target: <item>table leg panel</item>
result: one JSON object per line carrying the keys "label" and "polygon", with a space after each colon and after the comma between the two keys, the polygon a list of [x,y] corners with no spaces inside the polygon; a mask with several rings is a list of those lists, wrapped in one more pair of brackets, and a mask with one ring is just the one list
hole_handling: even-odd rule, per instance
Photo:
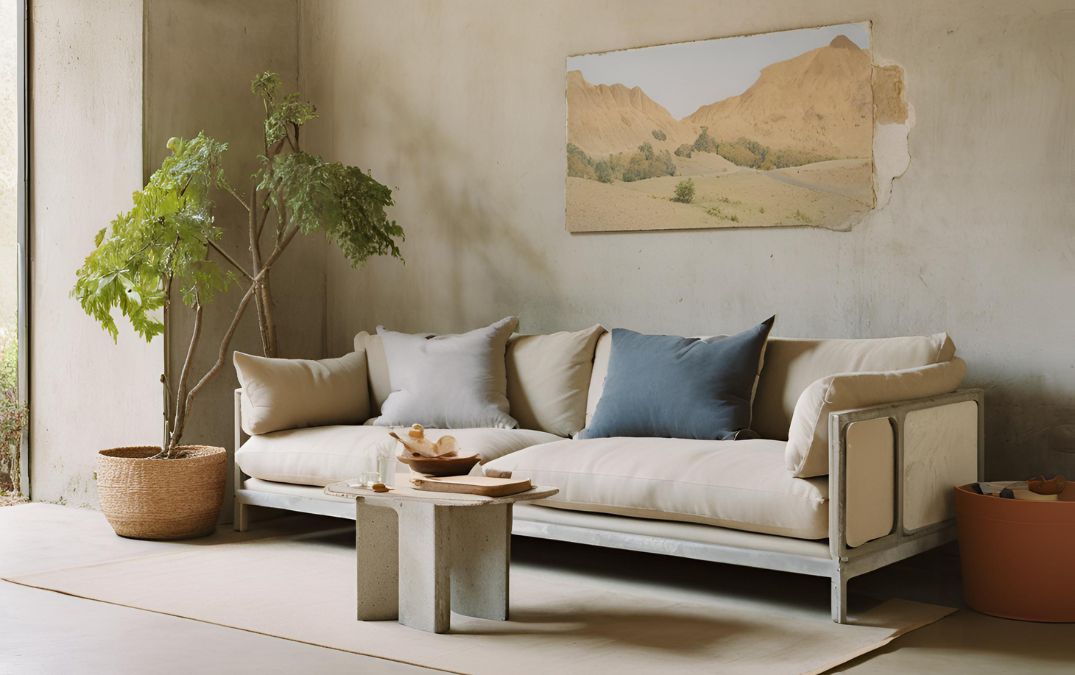
{"label": "table leg panel", "polygon": [[398,505],[400,537],[398,562],[399,576],[403,581],[399,588],[399,622],[418,629],[439,633],[447,632],[450,626],[450,507],[418,502],[405,501]]}
{"label": "table leg panel", "polygon": [[511,503],[472,508],[453,508],[451,535],[452,554],[451,569],[451,605],[453,610],[464,615],[495,620],[508,619],[510,548],[510,534],[512,522]]}
{"label": "table leg panel", "polygon": [[399,553],[398,518],[396,512],[390,508],[366,505],[359,500],[356,505],[357,613],[358,620],[393,620],[399,616],[398,600],[399,596]]}

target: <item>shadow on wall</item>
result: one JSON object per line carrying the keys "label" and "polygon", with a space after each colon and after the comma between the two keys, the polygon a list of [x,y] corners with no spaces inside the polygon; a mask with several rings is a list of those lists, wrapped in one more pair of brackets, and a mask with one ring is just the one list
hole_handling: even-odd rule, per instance
{"label": "shadow on wall", "polygon": [[[1038,389],[1033,389],[1016,382],[1009,381],[1001,383],[963,385],[984,387],[986,391],[985,406],[986,478],[994,480],[1021,480],[1040,474],[1050,475],[1061,474],[1075,480],[1075,411],[1070,400],[1057,396],[1051,396]],[[1000,452],[1006,448],[1016,448],[1016,452]],[[1057,420],[1071,420],[1072,423],[1057,424]]]}

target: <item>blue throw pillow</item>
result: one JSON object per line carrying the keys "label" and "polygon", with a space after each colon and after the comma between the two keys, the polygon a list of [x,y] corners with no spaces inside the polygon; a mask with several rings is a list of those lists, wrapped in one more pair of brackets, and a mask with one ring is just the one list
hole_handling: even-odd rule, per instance
{"label": "blue throw pillow", "polygon": [[632,437],[658,437],[709,440],[723,440],[756,437],[750,430],[752,397],[765,345],[775,317],[771,317],[760,324],[736,335],[704,339],[642,334],[624,329],[613,329],[610,361],[604,389],[590,425],[579,434],[579,438]]}

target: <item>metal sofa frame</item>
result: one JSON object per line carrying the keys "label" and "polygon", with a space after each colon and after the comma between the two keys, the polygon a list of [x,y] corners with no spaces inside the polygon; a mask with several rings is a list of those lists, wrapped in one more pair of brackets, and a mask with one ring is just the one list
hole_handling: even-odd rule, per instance
{"label": "metal sofa frame", "polygon": [[[595,527],[583,524],[589,514],[559,511],[557,523],[526,515],[535,509],[550,511],[545,507],[533,506],[516,511],[512,534],[685,557],[703,560],[825,577],[831,580],[831,611],[833,622],[846,623],[848,580],[955,540],[955,521],[950,511],[941,519],[913,529],[905,526],[906,495],[906,418],[909,413],[967,402],[977,405],[976,452],[977,475],[966,480],[981,479],[984,473],[984,392],[979,389],[967,389],[944,395],[834,413],[829,417],[829,540],[802,543],[803,552],[776,551],[772,545],[773,535],[737,532],[738,545],[703,540],[695,533],[712,526],[687,523],[662,522],[663,529],[677,534],[670,536],[632,533],[628,528]],[[854,423],[888,419],[893,433],[892,461],[895,480],[892,509],[893,520],[890,532],[854,547],[847,543],[849,428]],[[280,491],[257,489],[236,464],[234,471],[234,529],[247,530],[251,507],[263,507],[354,519],[354,503],[325,495],[319,486]],[[241,390],[235,390],[235,450],[245,439],[241,427]],[[561,522],[575,517],[581,524]]]}

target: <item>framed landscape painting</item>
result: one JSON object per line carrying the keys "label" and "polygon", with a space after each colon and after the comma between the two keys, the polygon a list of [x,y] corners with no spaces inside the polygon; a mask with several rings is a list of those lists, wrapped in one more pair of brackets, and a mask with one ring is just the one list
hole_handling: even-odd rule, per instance
{"label": "framed landscape painting", "polygon": [[744,227],[809,226],[843,229],[874,207],[872,58],[869,53],[869,23],[856,23],[568,57],[567,66],[566,222],[569,232],[587,232]]}

